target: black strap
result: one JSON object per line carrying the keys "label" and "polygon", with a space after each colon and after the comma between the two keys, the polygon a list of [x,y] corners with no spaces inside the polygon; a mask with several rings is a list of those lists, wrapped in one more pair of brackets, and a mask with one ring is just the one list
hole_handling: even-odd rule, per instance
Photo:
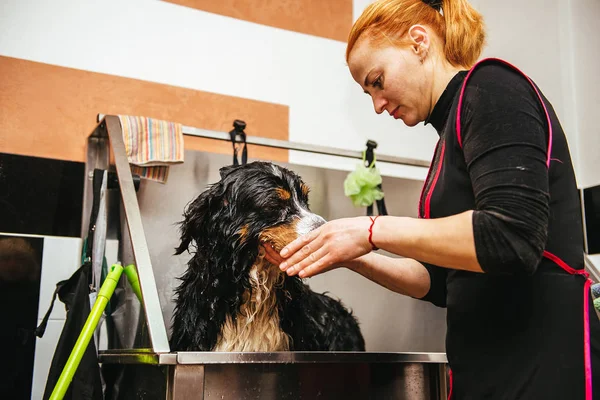
{"label": "black strap", "polygon": [[[244,121],[235,119],[233,125],[234,129],[229,132],[233,148],[233,165],[237,166],[240,165],[238,158],[238,148],[235,144],[240,143],[243,143],[241,164],[244,165],[247,163],[248,156],[246,140],[246,134],[243,130],[246,128],[246,124]],[[242,140],[239,142],[237,139],[238,135]]]}
{"label": "black strap", "polygon": [[103,178],[105,170],[100,169],[94,169],[93,174],[93,184],[92,188],[93,192],[92,199],[92,206],[89,223],[88,229],[87,242],[85,250],[85,259],[91,259],[92,255],[94,233],[96,228],[96,222],[100,204],[100,196],[102,185]]}
{"label": "black strap", "polygon": [[[93,242],[94,232],[96,228],[96,224],[100,203],[100,199],[103,177],[105,171],[101,169],[94,169],[93,173],[92,198],[92,208],[90,213],[90,217],[87,237],[84,242],[84,258],[85,258],[84,262],[90,262],[92,257]],[[53,309],[56,298],[60,290],[68,280],[64,280],[57,283],[49,308],[39,326],[35,330],[35,335],[40,338],[44,335],[50,315]]]}
{"label": "black strap", "polygon": [[60,281],[56,286],[49,308],[40,324],[34,331],[36,336],[40,338],[44,335],[50,315],[53,309],[56,298],[60,290],[66,281]]}
{"label": "black strap", "polygon": [[439,12],[442,8],[443,4],[443,1],[441,0],[422,0],[423,2],[433,8],[437,11]]}
{"label": "black strap", "polygon": [[[368,167],[370,166],[375,167],[375,162],[374,149],[377,148],[377,142],[370,140],[368,140],[366,146],[367,144],[367,149],[365,153],[365,166]],[[376,200],[377,207],[379,215],[388,215],[387,209],[385,203],[385,199],[383,198],[380,200]],[[373,216],[373,203],[367,207],[367,216]],[[382,184],[379,184],[378,187],[382,191]]]}

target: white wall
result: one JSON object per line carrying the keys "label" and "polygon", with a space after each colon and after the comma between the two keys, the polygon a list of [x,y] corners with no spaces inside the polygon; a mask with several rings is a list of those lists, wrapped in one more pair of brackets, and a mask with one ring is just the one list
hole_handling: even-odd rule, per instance
{"label": "white wall", "polygon": [[[290,110],[290,140],[363,151],[367,138],[378,140],[382,153],[421,159],[429,161],[433,136],[420,140],[418,135],[407,135],[402,127],[389,121],[376,120],[370,104],[351,78],[344,60],[345,43],[256,24],[158,1],[134,0],[107,0],[100,2],[89,0],[59,0],[52,2],[29,0],[4,0],[0,17],[0,55],[13,57],[212,92],[287,105]],[[356,161],[348,160],[338,163],[331,159],[310,157],[304,153],[293,152],[290,157],[291,162],[335,168],[353,169]],[[423,179],[426,172],[424,168],[392,168],[381,165],[384,174]]]}
{"label": "white wall", "polygon": [[[379,142],[379,153],[429,161],[437,137],[431,127],[407,128],[399,121],[374,113],[369,99],[351,78],[344,59],[345,43],[265,26],[158,1],[132,0],[81,1],[67,0],[44,2],[33,0],[4,0],[0,14],[0,55],[25,59],[287,105],[290,109],[290,140],[362,151],[367,138]],[[564,125],[575,161],[579,185],[586,186],[600,182],[600,174],[594,168],[600,143],[592,113],[597,109],[599,84],[594,73],[600,69],[600,40],[595,23],[600,19],[600,2],[592,0],[509,0],[501,2],[486,0],[471,0],[472,4],[483,13],[488,27],[488,44],[483,56],[497,56],[515,63],[535,80],[554,105]],[[291,152],[290,162],[349,170],[355,166],[355,160]],[[379,165],[385,175],[423,179],[426,169]],[[370,0],[354,0],[354,15],[356,19]]]}
{"label": "white wall", "polygon": [[598,122],[598,110],[600,110],[600,80],[598,76],[600,72],[600,0],[568,0],[572,23],[572,41],[571,41],[573,73],[570,84],[572,88],[574,100],[573,109],[577,125],[576,130],[579,142],[578,152],[579,182],[581,187],[588,187],[600,184],[600,130]]}
{"label": "white wall", "polygon": [[[506,0],[501,2],[493,0],[470,0],[471,4],[483,14],[487,26],[488,44],[481,57],[499,57],[513,63],[534,79],[552,103],[558,114],[568,139],[580,188],[600,184],[600,136],[600,131],[595,117],[600,105],[600,80],[597,76],[600,69],[600,0]],[[354,15],[356,19],[371,0],[354,0]]]}

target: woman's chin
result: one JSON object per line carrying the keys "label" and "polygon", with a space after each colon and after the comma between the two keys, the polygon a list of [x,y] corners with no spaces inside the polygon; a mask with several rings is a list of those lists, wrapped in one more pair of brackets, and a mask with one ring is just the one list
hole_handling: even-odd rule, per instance
{"label": "woman's chin", "polygon": [[408,115],[404,116],[402,116],[399,118],[403,121],[405,125],[409,127],[413,127],[417,125],[420,121],[412,116]]}

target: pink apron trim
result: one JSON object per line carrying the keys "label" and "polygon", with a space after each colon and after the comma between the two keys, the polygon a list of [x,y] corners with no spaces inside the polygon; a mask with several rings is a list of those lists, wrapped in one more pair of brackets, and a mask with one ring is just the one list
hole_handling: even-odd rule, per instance
{"label": "pink apron trim", "polygon": [[496,58],[486,58],[476,63],[469,71],[464,80],[461,90],[457,109],[456,128],[458,143],[462,149],[461,124],[461,111],[464,94],[467,82],[477,66],[486,61],[490,61],[491,60],[500,62],[514,69],[527,79],[535,91],[541,103],[544,110],[548,127],[549,135],[546,166],[550,167],[552,145],[553,131],[550,117],[546,106],[539,91],[531,79],[515,66],[503,60]]}
{"label": "pink apron trim", "polygon": [[448,400],[450,400],[452,399],[453,389],[453,374],[451,369],[449,369],[449,389]]}
{"label": "pink apron trim", "polygon": [[589,299],[590,289],[592,282],[590,279],[587,279],[584,288],[584,360],[585,368],[586,386],[585,390],[586,396],[586,400],[592,400],[592,379],[591,352],[590,332],[589,321]]}
{"label": "pink apron trim", "polygon": [[[585,381],[585,400],[592,400],[592,378],[591,355],[590,330],[589,323],[589,295],[592,282],[589,278],[589,274],[584,270],[577,270],[571,267],[557,256],[545,250],[543,256],[555,263],[565,271],[572,275],[580,275],[587,279],[584,288],[583,316],[584,334],[584,359]],[[491,60],[500,62],[514,69],[527,79],[535,91],[543,107],[548,127],[548,144],[546,165],[549,169],[551,158],[553,136],[553,132],[551,120],[547,108],[539,91],[531,79],[515,66],[503,60],[495,58],[486,58],[475,64],[470,70],[464,80],[460,93],[457,111],[456,122],[456,128],[458,144],[462,149],[461,124],[461,112],[465,89],[468,80],[477,66],[483,62]],[[431,190],[432,191],[439,172],[440,166],[439,166]],[[429,205],[427,201],[425,205],[427,215],[429,212]],[[426,198],[431,199],[431,191]],[[452,389],[450,389],[450,399]]]}
{"label": "pink apron trim", "polygon": [[441,152],[436,171],[433,181],[425,199],[425,203],[424,218],[430,219],[430,208],[431,198],[438,180],[442,165],[445,152],[445,141],[442,144]]}
{"label": "pink apron trim", "polygon": [[418,208],[418,214],[419,218],[423,218],[425,214],[421,212],[421,208],[423,201],[423,200],[425,193],[426,187],[432,172],[432,168],[435,161],[435,158],[438,151],[441,140],[436,144],[436,145],[430,166],[420,194]]}
{"label": "pink apron trim", "polygon": [[552,261],[568,273],[572,275],[580,275],[586,278],[583,294],[584,295],[583,304],[584,346],[584,358],[585,380],[585,400],[592,400],[592,378],[591,355],[590,330],[589,323],[589,297],[591,284],[592,282],[589,278],[589,273],[584,270],[577,270],[572,268],[561,259],[555,255],[544,250],[543,256]]}
{"label": "pink apron trim", "polygon": [[582,275],[587,278],[590,275],[584,270],[578,270],[574,269],[567,264],[561,259],[557,256],[547,251],[543,251],[543,256],[549,259],[555,263],[568,273],[572,275]]}

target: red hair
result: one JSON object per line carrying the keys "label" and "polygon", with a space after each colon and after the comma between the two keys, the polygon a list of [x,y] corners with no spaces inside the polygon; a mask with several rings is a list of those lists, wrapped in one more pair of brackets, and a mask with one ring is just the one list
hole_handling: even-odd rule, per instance
{"label": "red hair", "polygon": [[347,62],[351,51],[360,37],[367,34],[374,44],[379,44],[384,41],[391,40],[398,45],[403,45],[402,38],[407,32],[411,26],[419,24],[428,26],[442,40],[444,56],[452,66],[469,68],[477,61],[485,43],[485,28],[482,15],[478,12],[465,0],[443,0],[441,7],[443,14],[421,0],[378,0],[368,6],[354,24],[349,35],[346,53]]}

